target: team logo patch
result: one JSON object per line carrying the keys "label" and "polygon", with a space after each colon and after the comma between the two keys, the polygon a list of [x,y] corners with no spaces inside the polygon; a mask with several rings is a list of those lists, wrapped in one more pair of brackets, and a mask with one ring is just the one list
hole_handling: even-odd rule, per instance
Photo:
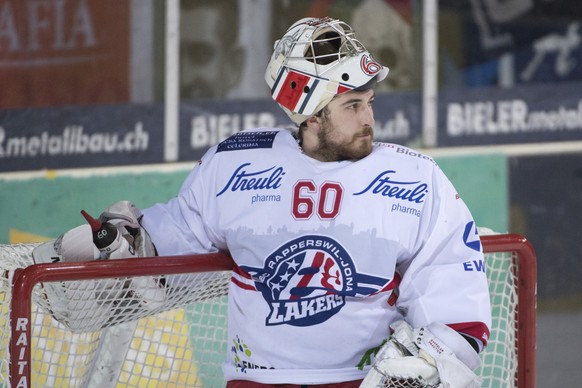
{"label": "team logo patch", "polygon": [[246,149],[268,148],[272,148],[272,147],[277,131],[263,131],[261,132],[239,132],[231,136],[218,144],[216,152],[241,150]]}
{"label": "team logo patch", "polygon": [[[271,310],[266,319],[267,326],[287,324],[295,326],[310,326],[324,322],[340,311],[345,305],[347,296],[362,297],[393,289],[396,283],[384,278],[358,273],[350,255],[339,243],[330,237],[317,235],[306,235],[288,242],[276,250],[266,259],[264,268],[240,267],[252,281],[256,290],[261,292]],[[251,289],[248,283],[244,288]]]}

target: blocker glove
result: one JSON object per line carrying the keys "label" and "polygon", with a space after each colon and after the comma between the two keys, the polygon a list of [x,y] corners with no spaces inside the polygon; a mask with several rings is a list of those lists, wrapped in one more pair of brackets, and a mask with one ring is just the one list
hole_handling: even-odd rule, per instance
{"label": "blocker glove", "polygon": [[393,333],[376,354],[376,360],[361,385],[362,388],[390,387],[404,387],[464,388],[477,388],[481,386],[481,379],[472,371],[479,367],[481,363],[479,356],[467,341],[458,333],[444,324],[435,322],[425,327],[414,329],[405,321],[400,320],[390,326]]}

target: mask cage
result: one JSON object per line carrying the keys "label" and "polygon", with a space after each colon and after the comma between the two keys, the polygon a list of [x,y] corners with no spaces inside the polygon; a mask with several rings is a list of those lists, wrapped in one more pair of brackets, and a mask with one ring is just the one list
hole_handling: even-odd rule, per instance
{"label": "mask cage", "polygon": [[317,24],[315,29],[310,36],[308,40],[297,40],[293,46],[304,46],[303,57],[293,56],[286,57],[287,64],[295,60],[300,61],[305,60],[314,64],[315,76],[321,76],[325,73],[330,71],[341,62],[344,57],[354,57],[367,50],[355,37],[355,32],[349,25],[343,22],[330,19]]}

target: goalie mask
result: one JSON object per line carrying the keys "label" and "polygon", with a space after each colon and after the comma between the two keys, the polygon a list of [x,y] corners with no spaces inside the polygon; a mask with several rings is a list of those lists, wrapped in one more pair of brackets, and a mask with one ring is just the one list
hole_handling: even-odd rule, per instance
{"label": "goalie mask", "polygon": [[275,42],[274,52],[267,67],[265,79],[271,90],[271,95],[297,126],[322,109],[338,94],[352,90],[364,90],[372,87],[387,76],[389,69],[376,62],[365,48],[355,37],[353,29],[344,22],[329,18],[304,18],[292,25],[281,39]]}

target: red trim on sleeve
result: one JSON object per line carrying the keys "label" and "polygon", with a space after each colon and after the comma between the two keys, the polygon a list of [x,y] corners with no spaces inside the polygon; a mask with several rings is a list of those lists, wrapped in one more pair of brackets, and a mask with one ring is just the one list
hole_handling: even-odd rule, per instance
{"label": "red trim on sleeve", "polygon": [[256,291],[256,286],[255,288],[254,282],[250,274],[242,269],[237,265],[235,265],[232,272],[231,282],[238,286],[238,287],[242,289]]}
{"label": "red trim on sleeve", "polygon": [[485,347],[486,346],[490,335],[490,331],[486,324],[479,322],[463,322],[465,323],[448,324],[446,325],[456,331],[467,335],[475,338],[482,341]]}

